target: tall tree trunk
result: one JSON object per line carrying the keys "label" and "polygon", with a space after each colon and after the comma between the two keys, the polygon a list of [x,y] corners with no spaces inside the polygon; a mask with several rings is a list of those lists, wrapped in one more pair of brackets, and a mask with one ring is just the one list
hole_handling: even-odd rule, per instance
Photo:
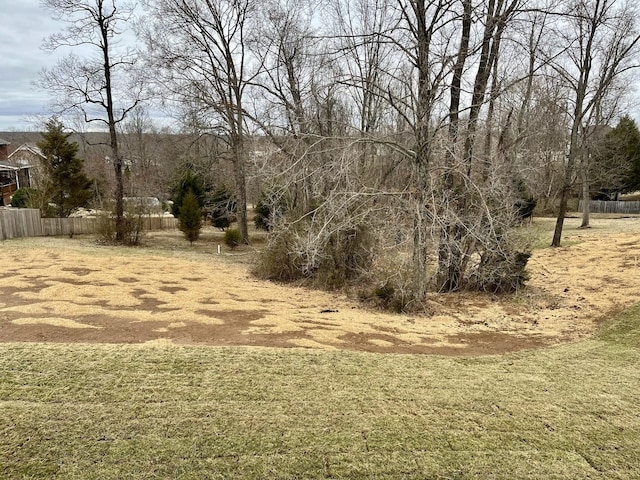
{"label": "tall tree trunk", "polygon": [[590,188],[588,176],[588,166],[584,164],[581,171],[582,191],[582,222],[580,228],[590,228]]}
{"label": "tall tree trunk", "polygon": [[[560,246],[564,222],[568,206],[568,201],[572,185],[575,166],[579,148],[579,136],[581,117],[576,116],[573,123],[570,142],[570,147],[567,160],[565,167],[563,181],[560,198],[560,204],[551,246],[556,247]],[[578,95],[578,100],[576,104],[575,112],[582,112],[582,102],[583,96]]]}
{"label": "tall tree trunk", "polygon": [[245,168],[246,162],[246,156],[243,136],[241,133],[234,142],[233,149],[233,162],[235,182],[237,199],[238,203],[237,208],[237,216],[238,226],[241,236],[242,243],[247,244],[249,243],[247,212],[246,176]]}
{"label": "tall tree trunk", "polygon": [[428,233],[430,229],[429,222],[428,196],[430,181],[429,174],[431,157],[430,146],[430,121],[433,93],[431,88],[429,59],[431,43],[432,25],[429,25],[427,15],[428,5],[425,0],[415,0],[413,6],[417,21],[416,28],[416,41],[418,84],[415,135],[416,136],[415,171],[416,204],[414,215],[413,275],[414,289],[414,297],[419,303],[426,299],[427,291]]}
{"label": "tall tree trunk", "polygon": [[[489,78],[499,55],[501,39],[509,18],[517,6],[519,0],[513,0],[506,6],[504,0],[490,0],[487,9],[479,63],[475,78],[464,144],[463,159],[465,171],[460,174],[460,184],[448,185],[449,190],[453,185],[454,192],[446,195],[453,197],[445,208],[453,209],[451,217],[455,218],[454,224],[447,227],[446,238],[440,239],[447,243],[440,246],[439,261],[439,280],[442,290],[453,291],[460,288],[464,279],[464,271],[469,259],[468,247],[469,241],[463,219],[468,213],[468,185],[472,180],[472,168],[476,136],[481,110],[485,100]],[[460,61],[464,52],[465,40],[463,36],[456,67],[463,65]],[[463,19],[463,35],[465,34],[465,23],[469,21],[467,17],[467,5],[463,3],[465,7],[465,15]],[[451,109],[455,107],[452,96],[449,116],[453,119]],[[449,257],[442,259],[444,249]],[[457,96],[459,92],[451,92]]]}
{"label": "tall tree trunk", "polygon": [[416,182],[416,193],[414,219],[413,273],[414,285],[414,297],[420,302],[426,298],[428,286],[427,270],[428,248],[429,214],[428,206],[429,170],[428,153],[424,152],[426,158],[416,158],[415,166]]}
{"label": "tall tree trunk", "polygon": [[559,247],[560,245],[563,228],[564,220],[566,215],[568,203],[568,199],[570,190],[570,186],[564,185],[561,191],[559,211],[557,216],[555,228],[551,246],[555,247]]}
{"label": "tall tree trunk", "polygon": [[123,242],[125,239],[124,210],[124,190],[123,163],[119,151],[111,81],[111,66],[109,46],[110,37],[108,23],[107,19],[101,19],[100,27],[102,36],[102,49],[104,64],[105,87],[106,97],[106,108],[111,150],[116,182],[115,203],[116,223],[115,227],[116,233],[116,242]]}
{"label": "tall tree trunk", "polygon": [[124,187],[123,162],[118,150],[117,137],[115,131],[115,126],[109,130],[113,130],[111,143],[111,148],[114,158],[114,167],[116,183],[115,201],[116,225],[115,224],[116,234],[116,242],[123,242],[125,239],[124,210]]}
{"label": "tall tree trunk", "polygon": [[[443,180],[444,196],[441,208],[440,217],[444,219],[448,218],[450,209],[454,207],[455,200],[454,193],[456,180],[453,171],[455,162],[459,131],[459,118],[461,95],[461,85],[465,64],[469,54],[470,33],[472,24],[472,0],[463,0],[463,13],[460,45],[458,51],[452,79],[449,112],[449,123],[448,132],[451,146],[447,151],[447,164]],[[438,272],[437,279],[439,290],[444,291],[450,290],[451,284],[450,280],[453,272],[457,269],[452,265],[456,260],[458,252],[454,251],[455,246],[452,238],[455,234],[455,227],[445,220],[445,225],[441,227],[438,250]]]}

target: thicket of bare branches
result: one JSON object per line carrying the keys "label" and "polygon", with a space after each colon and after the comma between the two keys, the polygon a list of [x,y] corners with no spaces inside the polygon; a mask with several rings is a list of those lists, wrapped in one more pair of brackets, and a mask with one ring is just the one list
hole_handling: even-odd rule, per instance
{"label": "thicket of bare branches", "polygon": [[[286,265],[285,259],[295,259],[294,265],[287,265],[287,275],[326,277],[323,266],[332,271],[356,272],[374,284],[401,292],[404,304],[420,304],[429,289],[448,290],[471,287],[492,291],[512,291],[524,282],[527,248],[513,232],[517,220],[513,206],[519,192],[506,150],[508,125],[498,125],[504,132],[497,140],[486,130],[481,113],[492,103],[492,121],[498,123],[498,61],[502,36],[520,4],[516,2],[474,6],[471,2],[334,2],[327,13],[335,18],[326,44],[306,42],[309,58],[323,58],[325,62],[307,77],[310,88],[287,97],[294,89],[278,91],[289,127],[293,118],[302,126],[284,138],[265,127],[277,146],[275,155],[285,164],[274,172],[277,183],[295,200],[282,218],[267,254],[279,259],[273,266]],[[338,242],[346,251],[343,259],[335,253],[335,238],[364,236],[366,231],[369,255],[358,254],[358,269],[345,269],[352,262],[350,241]],[[318,102],[318,86],[332,74],[335,80],[323,102]],[[305,114],[322,108],[330,99],[332,108],[323,116]],[[289,78],[300,78],[295,71],[276,85],[284,85]],[[284,73],[295,67],[285,68],[286,56],[281,58]]]}
{"label": "thicket of bare branches", "polygon": [[[320,286],[365,285],[372,296],[402,309],[422,306],[429,291],[452,291],[469,288],[493,292],[514,291],[524,283],[530,246],[522,239],[520,225],[533,206],[559,215],[554,245],[559,245],[568,199],[580,180],[587,199],[591,184],[604,182],[590,162],[593,134],[622,114],[629,72],[638,65],[637,6],[629,0],[330,0],[319,5],[308,1],[275,0],[259,3],[252,0],[146,0],[140,31],[146,41],[149,79],[167,107],[172,107],[187,131],[216,144],[215,152],[195,156],[210,161],[211,170],[232,172],[239,207],[238,218],[244,241],[248,241],[246,205],[267,190],[271,213],[269,238],[259,270],[269,278],[306,279]],[[142,184],[152,169],[147,152],[132,145]],[[135,116],[129,127],[133,137],[142,130],[143,117]]]}

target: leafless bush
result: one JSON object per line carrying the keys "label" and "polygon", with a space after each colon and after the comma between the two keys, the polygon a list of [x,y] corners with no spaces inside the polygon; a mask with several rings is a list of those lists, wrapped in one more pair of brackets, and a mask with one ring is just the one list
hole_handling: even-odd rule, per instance
{"label": "leafless bush", "polygon": [[109,212],[104,212],[97,217],[97,233],[99,242],[107,244],[119,244],[133,246],[140,245],[144,237],[144,218],[146,214],[143,208],[132,206],[127,206],[122,221],[122,230],[123,240],[118,242],[116,232],[116,219],[114,214]]}
{"label": "leafless bush", "polygon": [[261,253],[255,269],[255,273],[262,278],[279,281],[292,281],[304,278],[303,272],[300,266],[302,262],[298,255],[294,254],[295,246],[295,238],[292,232],[285,230],[281,231],[275,231],[269,235],[267,244],[265,248]]}
{"label": "leafless bush", "polygon": [[360,289],[360,298],[381,308],[399,313],[405,313],[422,309],[423,305],[415,300],[411,265],[405,252],[393,249],[376,257],[376,265],[371,274],[369,282],[364,282]]}
{"label": "leafless bush", "polygon": [[267,278],[283,280],[309,279],[316,286],[330,289],[339,288],[367,272],[371,263],[371,252],[372,238],[364,217],[359,219],[355,216],[351,218],[348,212],[340,213],[341,219],[336,218],[338,212],[333,211],[331,201],[327,200],[314,210],[301,218],[290,219],[291,214],[278,222],[269,237],[269,241],[259,261],[258,273]]}
{"label": "leafless bush", "polygon": [[113,244],[115,240],[116,231],[115,230],[115,220],[109,212],[102,211],[96,218],[97,224],[97,230],[98,242],[108,244]]}
{"label": "leafless bush", "polygon": [[518,212],[514,206],[518,193],[508,175],[502,175],[499,165],[494,167],[492,177],[483,182],[456,171],[459,191],[453,193],[443,190],[441,185],[434,181],[434,192],[440,192],[439,197],[434,193],[434,209],[432,235],[433,242],[438,245],[438,272],[434,279],[436,290],[449,291],[464,289],[475,289],[497,293],[511,292],[522,286],[528,277],[525,269],[531,246],[520,234]]}

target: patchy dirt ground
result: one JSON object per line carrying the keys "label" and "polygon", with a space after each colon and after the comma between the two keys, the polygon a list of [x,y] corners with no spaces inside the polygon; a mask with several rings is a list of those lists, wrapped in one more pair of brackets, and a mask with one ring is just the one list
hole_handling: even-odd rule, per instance
{"label": "patchy dirt ground", "polygon": [[[10,241],[0,244],[0,260],[4,266],[0,280],[0,342],[72,342],[242,345],[355,350],[396,353],[432,353],[450,355],[495,354],[577,340],[592,334],[598,323],[640,299],[640,218],[624,219],[593,219],[594,229],[577,230],[577,219],[568,219],[565,228],[565,248],[536,250],[529,263],[531,279],[526,289],[514,297],[496,297],[474,294],[433,295],[429,303],[430,316],[396,315],[370,311],[343,296],[275,284],[252,278],[246,265],[227,255],[206,254],[182,255],[138,249],[124,250],[96,246],[91,241],[51,238]],[[535,219],[539,228],[549,230],[551,219]]]}

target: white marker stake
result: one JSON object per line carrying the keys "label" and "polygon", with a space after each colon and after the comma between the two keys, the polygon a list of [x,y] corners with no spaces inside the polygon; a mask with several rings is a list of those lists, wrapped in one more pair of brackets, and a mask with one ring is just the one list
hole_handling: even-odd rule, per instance
{"label": "white marker stake", "polygon": [[221,251],[221,248],[219,244],[217,246],[218,255],[220,255]]}

